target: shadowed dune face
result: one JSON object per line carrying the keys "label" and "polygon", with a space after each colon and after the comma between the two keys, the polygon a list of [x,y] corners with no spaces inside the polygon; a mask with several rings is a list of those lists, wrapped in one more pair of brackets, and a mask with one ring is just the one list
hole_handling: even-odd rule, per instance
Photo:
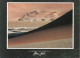
{"label": "shadowed dune face", "polygon": [[[33,11],[36,11],[34,10],[39,11],[41,12],[39,13],[43,12],[41,13],[48,12],[46,14],[51,13],[52,12],[56,12],[57,16],[55,17],[57,18],[62,15],[71,10],[72,8],[72,4],[70,3],[8,3],[8,20],[11,21],[16,21],[22,16],[26,13]],[[43,17],[45,14],[42,15]],[[39,17],[38,16],[38,18],[39,18]]]}

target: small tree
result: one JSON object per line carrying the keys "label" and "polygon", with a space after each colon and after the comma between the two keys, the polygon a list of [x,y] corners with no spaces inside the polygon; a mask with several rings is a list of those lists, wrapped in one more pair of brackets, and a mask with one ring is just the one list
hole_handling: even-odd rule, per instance
{"label": "small tree", "polygon": [[22,21],[22,19],[19,19],[17,20]]}
{"label": "small tree", "polygon": [[53,19],[52,17],[51,21],[55,20]]}
{"label": "small tree", "polygon": [[33,20],[36,21],[36,19]]}
{"label": "small tree", "polygon": [[42,21],[45,21],[45,19],[42,19]]}

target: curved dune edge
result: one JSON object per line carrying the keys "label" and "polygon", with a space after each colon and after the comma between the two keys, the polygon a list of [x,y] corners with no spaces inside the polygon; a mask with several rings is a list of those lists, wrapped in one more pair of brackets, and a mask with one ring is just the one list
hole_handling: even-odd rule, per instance
{"label": "curved dune edge", "polygon": [[21,36],[10,39],[8,39],[8,46],[14,46],[24,44],[29,44],[34,43],[47,41],[56,40],[67,39],[72,38],[72,26],[71,25],[67,25],[67,26],[58,27],[45,30],[37,32],[34,33]]}

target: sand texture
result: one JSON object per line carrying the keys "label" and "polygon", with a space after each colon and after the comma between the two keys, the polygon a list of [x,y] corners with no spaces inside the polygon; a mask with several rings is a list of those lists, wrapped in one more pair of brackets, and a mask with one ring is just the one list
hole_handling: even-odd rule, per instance
{"label": "sand texture", "polygon": [[58,40],[54,40],[41,42],[36,43],[24,44],[13,46],[9,46],[9,48],[72,48],[72,38],[68,38],[70,39],[64,39]]}

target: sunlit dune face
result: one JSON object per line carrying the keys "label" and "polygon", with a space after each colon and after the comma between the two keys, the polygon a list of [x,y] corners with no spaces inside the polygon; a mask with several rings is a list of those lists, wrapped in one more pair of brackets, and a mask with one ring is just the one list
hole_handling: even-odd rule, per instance
{"label": "sunlit dune face", "polygon": [[38,17],[42,16],[40,17],[45,16],[45,13],[47,15],[48,14],[52,14],[50,13],[54,12],[53,16],[57,18],[62,15],[71,10],[72,8],[72,3],[8,3],[8,20],[11,21],[16,21],[22,16],[27,13],[34,11],[38,11],[39,13],[43,13],[43,15],[42,14],[37,17],[40,18]]}

